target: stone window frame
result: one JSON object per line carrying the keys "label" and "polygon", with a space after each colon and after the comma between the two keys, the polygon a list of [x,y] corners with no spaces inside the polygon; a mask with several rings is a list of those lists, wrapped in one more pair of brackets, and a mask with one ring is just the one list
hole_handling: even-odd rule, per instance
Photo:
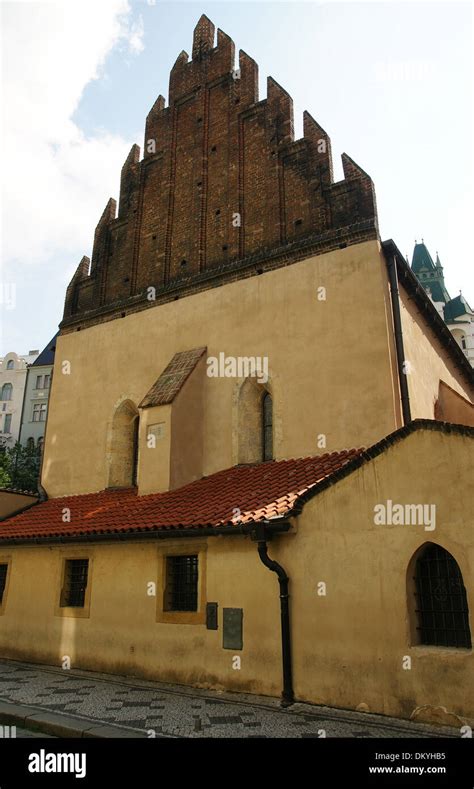
{"label": "stone window frame", "polygon": [[[207,543],[190,538],[183,538],[158,547],[158,574],[156,587],[157,593],[156,622],[161,623],[193,625],[206,625],[207,585]],[[165,599],[167,564],[167,558],[171,556],[182,556],[185,555],[198,555],[198,611],[175,611],[165,610]]]}
{"label": "stone window frame", "polygon": [[[273,416],[273,459],[276,460],[278,456],[278,451],[282,444],[283,438],[282,399],[280,395],[281,387],[280,376],[271,368],[268,369],[268,381],[260,386],[272,396]],[[239,401],[241,388],[248,379],[244,377],[238,377],[234,382],[232,392],[232,425],[231,466],[239,465]]]}
{"label": "stone window frame", "polygon": [[[65,618],[90,618],[90,608],[93,567],[93,557],[90,551],[84,550],[77,551],[69,550],[65,550],[59,553],[59,559],[57,571],[57,581],[55,585],[55,593],[56,597],[54,615]],[[66,562],[69,560],[82,560],[88,560],[88,575],[84,603],[84,607],[77,607],[61,606],[61,596],[65,580]]]}
{"label": "stone window frame", "polygon": [[7,566],[5,585],[2,598],[0,602],[0,616],[4,615],[6,607],[8,597],[10,580],[11,575],[12,555],[10,554],[0,554],[0,564],[6,564]]}
{"label": "stone window frame", "polygon": [[407,564],[406,581],[407,598],[406,602],[407,646],[418,653],[435,654],[446,652],[453,654],[464,655],[472,653],[474,649],[474,643],[472,636],[474,631],[472,617],[472,608],[470,604],[468,587],[464,584],[466,590],[469,624],[471,635],[471,647],[464,647],[428,644],[421,642],[419,631],[419,617],[416,611],[416,587],[415,574],[418,559],[430,544],[435,544],[451,555],[458,565],[463,582],[468,573],[456,557],[455,551],[438,542],[428,540],[419,545],[411,555]]}

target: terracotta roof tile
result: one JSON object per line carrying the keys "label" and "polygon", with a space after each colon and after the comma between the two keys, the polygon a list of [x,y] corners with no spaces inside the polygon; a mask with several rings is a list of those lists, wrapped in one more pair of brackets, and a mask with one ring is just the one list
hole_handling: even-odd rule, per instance
{"label": "terracotta roof tile", "polygon": [[179,392],[188,378],[207,349],[204,347],[176,353],[139,405],[140,408],[144,408],[171,403]]}
{"label": "terracotta roof tile", "polygon": [[[249,523],[287,514],[303,494],[362,453],[362,449],[353,449],[314,457],[268,462],[250,466],[237,466],[203,478],[173,491],[139,496],[134,488],[55,498],[34,506],[25,512],[0,523],[0,540],[49,538],[101,534],[227,526]],[[70,512],[70,521],[63,522],[66,507]]]}

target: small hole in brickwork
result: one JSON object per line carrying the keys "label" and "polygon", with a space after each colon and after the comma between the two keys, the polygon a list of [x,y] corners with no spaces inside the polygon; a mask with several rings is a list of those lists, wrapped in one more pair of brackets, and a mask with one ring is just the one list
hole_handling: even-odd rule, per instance
{"label": "small hole in brickwork", "polygon": [[187,266],[187,262],[184,258],[179,265],[183,268]]}
{"label": "small hole in brickwork", "polygon": [[217,148],[217,146],[215,145],[213,146],[212,146],[211,150],[212,152],[216,152]]}
{"label": "small hole in brickwork", "polygon": [[154,240],[156,240],[156,235],[153,235],[152,238]]}
{"label": "small hole in brickwork", "polygon": [[302,224],[302,219],[297,219],[294,224],[295,224],[295,227],[303,225]]}
{"label": "small hole in brickwork", "polygon": [[240,97],[237,97],[235,100],[235,104],[241,103],[240,102]]}
{"label": "small hole in brickwork", "polygon": [[222,249],[223,251],[227,251],[228,247],[227,245],[223,245]]}
{"label": "small hole in brickwork", "polygon": [[82,330],[81,329],[81,327],[79,327],[75,330],[78,331]]}
{"label": "small hole in brickwork", "polygon": [[198,181],[197,184],[198,187],[202,186],[202,182],[200,181]]}
{"label": "small hole in brickwork", "polygon": [[129,277],[125,277],[123,281],[124,283],[128,283],[130,280],[130,278]]}
{"label": "small hole in brickwork", "polygon": [[263,269],[259,268],[261,269],[257,269],[257,274],[260,275],[263,273]]}
{"label": "small hole in brickwork", "polygon": [[122,311],[121,316],[123,319],[126,315],[126,313],[124,312],[123,313]]}
{"label": "small hole in brickwork", "polygon": [[174,299],[174,300],[178,300],[179,298],[179,296],[175,296]]}
{"label": "small hole in brickwork", "polygon": [[197,123],[201,123],[203,119],[201,118],[203,117],[199,117],[197,120]]}
{"label": "small hole in brickwork", "polygon": [[218,216],[219,216],[221,212],[220,213],[220,209],[218,209],[215,211],[215,215]]}

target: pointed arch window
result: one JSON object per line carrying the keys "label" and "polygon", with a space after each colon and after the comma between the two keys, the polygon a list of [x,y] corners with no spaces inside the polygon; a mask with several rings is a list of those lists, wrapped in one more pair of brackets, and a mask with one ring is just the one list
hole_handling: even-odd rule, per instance
{"label": "pointed arch window", "polygon": [[459,565],[450,553],[437,544],[430,543],[419,553],[415,566],[415,611],[417,619],[418,644],[448,647],[471,648],[472,644],[469,623],[469,614],[466,591]]}
{"label": "pointed arch window", "polygon": [[133,443],[132,452],[133,452],[132,465],[132,485],[137,487],[138,481],[138,460],[139,438],[139,416],[137,415],[133,421],[133,435],[132,439]]}
{"label": "pointed arch window", "polygon": [[262,401],[262,413],[263,427],[262,432],[263,442],[263,461],[273,460],[273,406],[272,397],[269,392],[265,392]]}
{"label": "pointed arch window", "polygon": [[137,483],[139,417],[136,406],[132,401],[128,400],[120,404],[113,416],[109,441],[109,452],[108,487],[115,488],[135,486]]}

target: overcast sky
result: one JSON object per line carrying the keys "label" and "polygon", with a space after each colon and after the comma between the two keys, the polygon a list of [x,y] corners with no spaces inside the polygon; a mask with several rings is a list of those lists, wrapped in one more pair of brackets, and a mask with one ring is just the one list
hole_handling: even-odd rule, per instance
{"label": "overcast sky", "polygon": [[473,24],[471,4],[419,2],[234,2],[165,2],[149,0],[54,0],[50,2],[0,2],[2,45],[3,134],[0,148],[2,189],[1,289],[0,353],[43,348],[56,331],[61,319],[66,286],[83,254],[91,255],[94,228],[110,195],[118,198],[120,169],[133,142],[142,146],[145,117],[160,92],[167,97],[169,72],[181,49],[191,53],[193,28],[202,12],[233,38],[236,45],[254,58],[260,66],[260,99],[265,97],[267,75],[273,76],[294,98],[296,135],[302,136],[302,113],[306,108],[331,136],[336,180],[342,179],[341,152],[347,152],[375,182],[382,239],[392,238],[410,261],[415,240],[423,237],[433,255],[439,251],[451,297],[462,290],[472,307],[474,300],[473,259],[469,234],[473,223]]}

